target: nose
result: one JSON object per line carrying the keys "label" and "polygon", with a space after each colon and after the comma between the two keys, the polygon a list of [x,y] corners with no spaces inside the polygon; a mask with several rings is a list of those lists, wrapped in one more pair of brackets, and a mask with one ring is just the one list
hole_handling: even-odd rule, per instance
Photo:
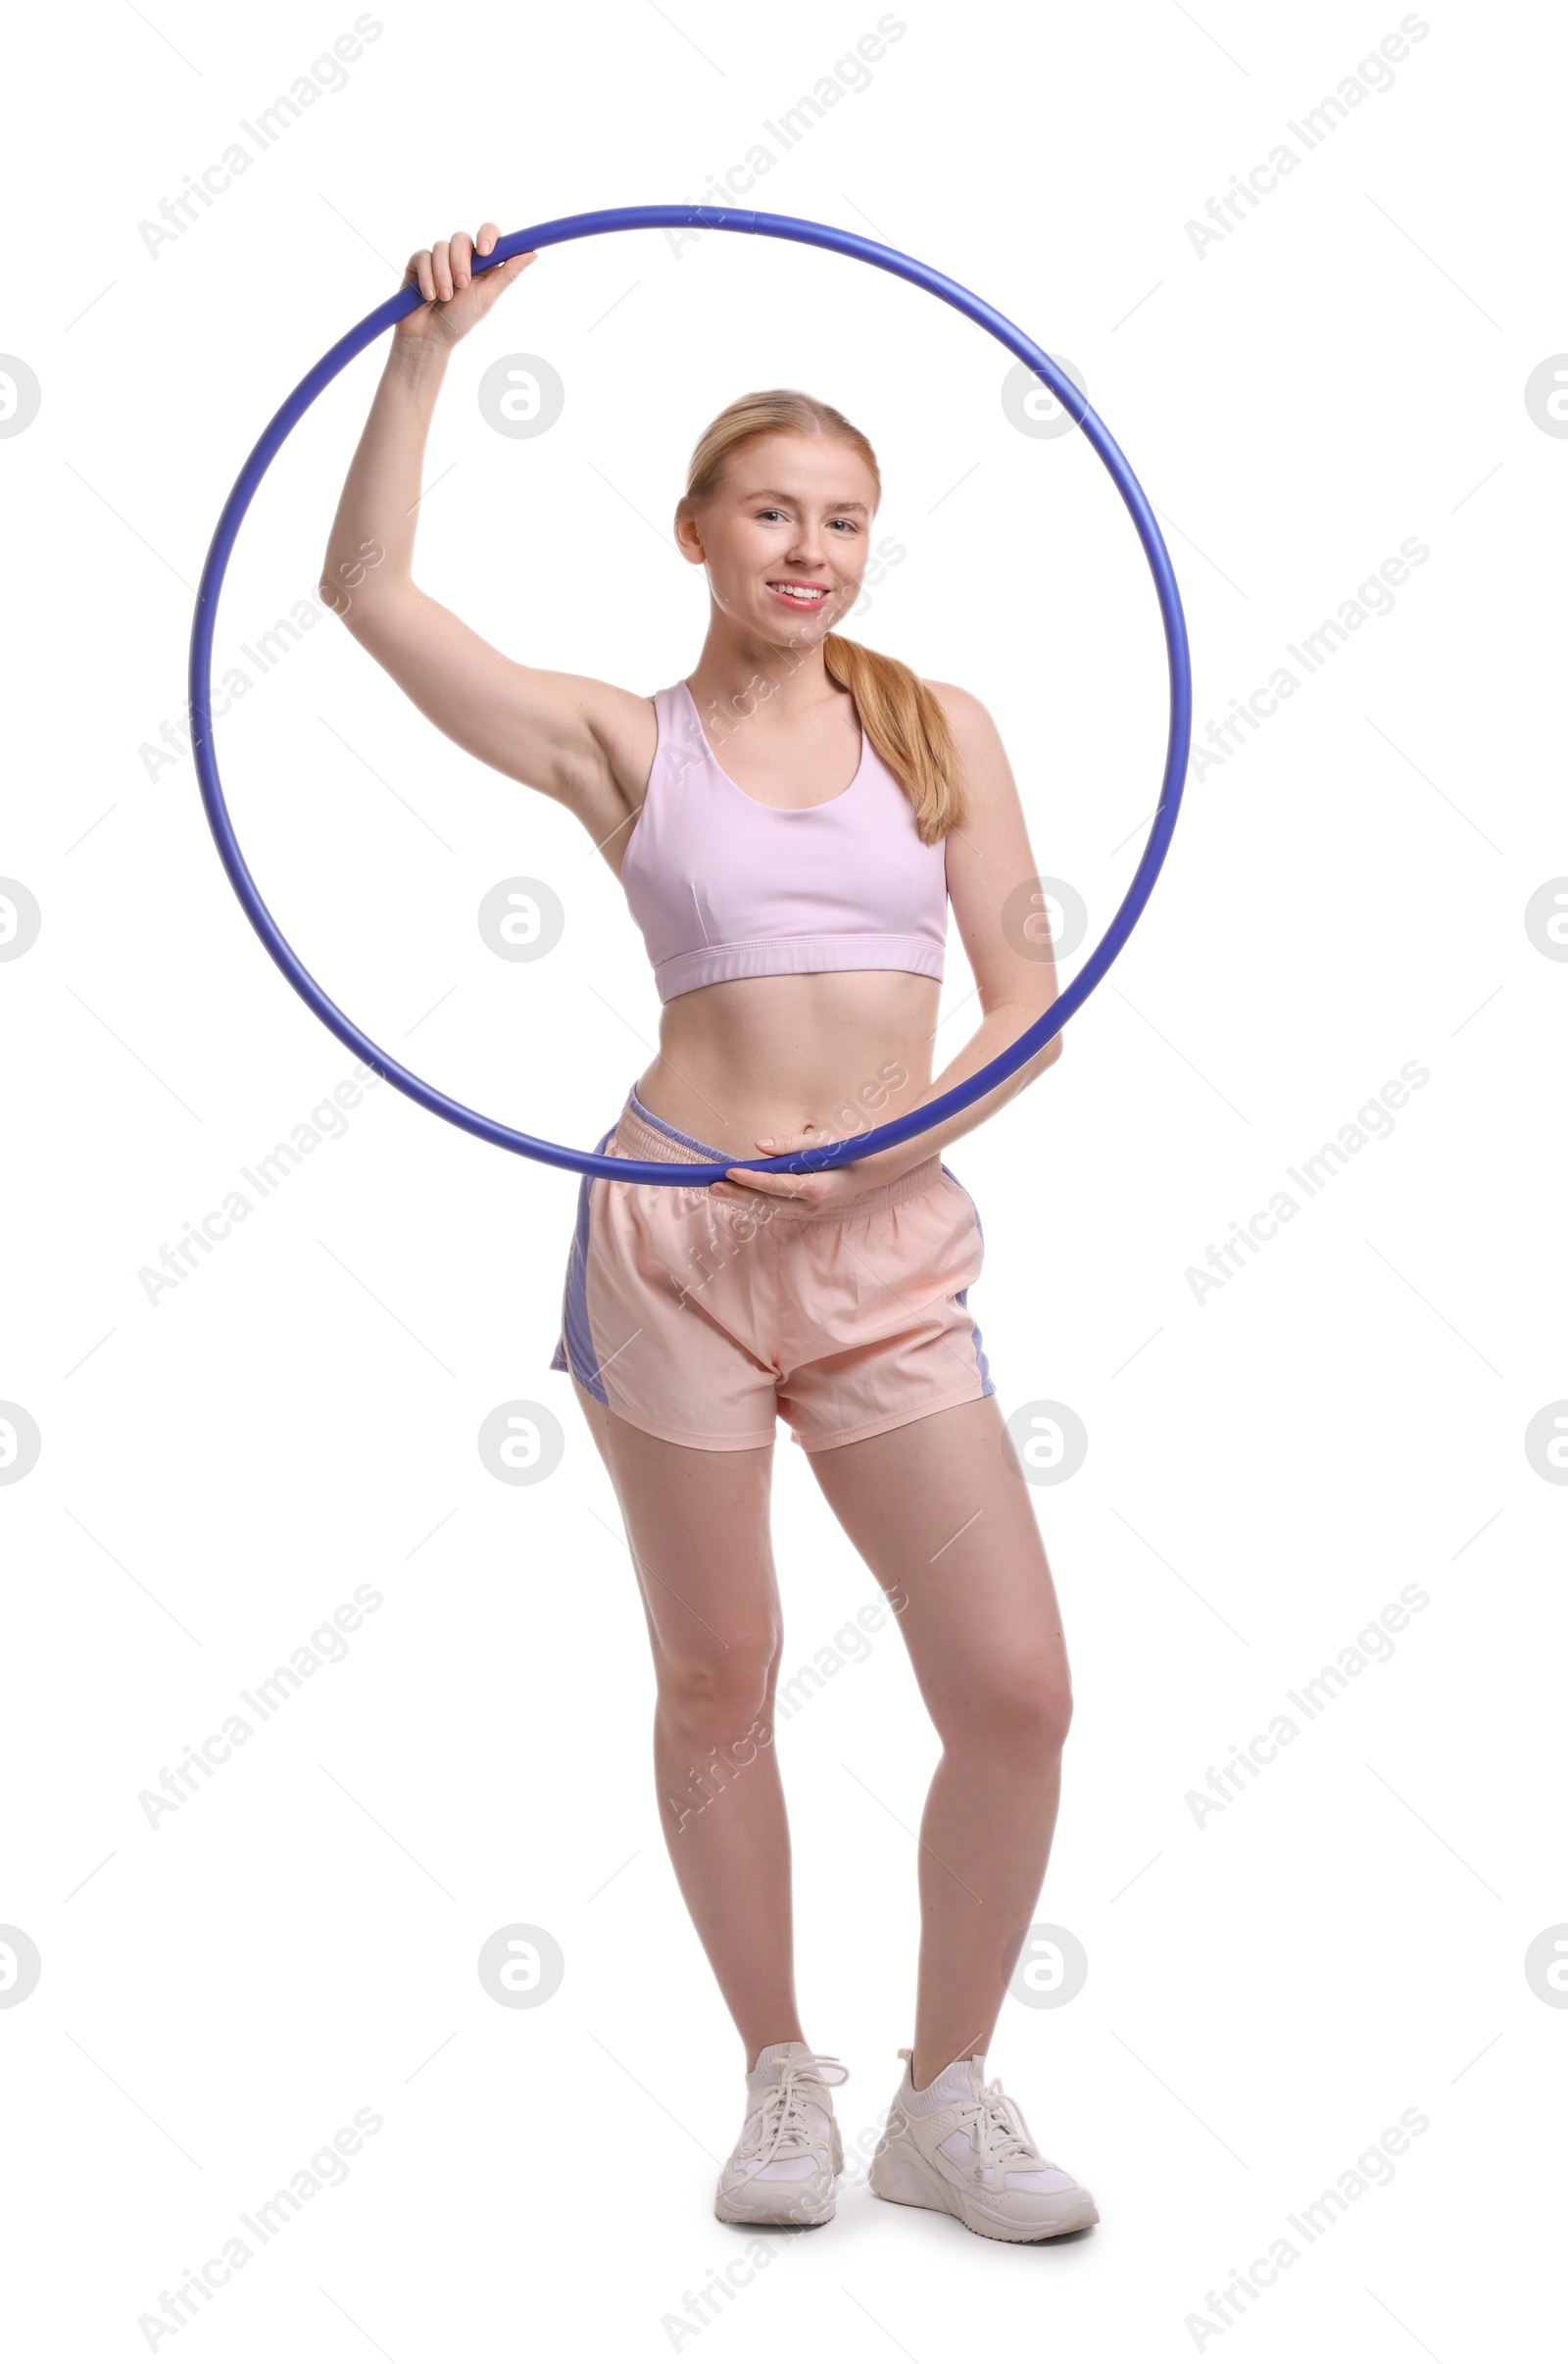
{"label": "nose", "polygon": [[791,544],[788,554],[788,564],[804,572],[822,567],[826,560],[825,537],[820,528],[803,520]]}

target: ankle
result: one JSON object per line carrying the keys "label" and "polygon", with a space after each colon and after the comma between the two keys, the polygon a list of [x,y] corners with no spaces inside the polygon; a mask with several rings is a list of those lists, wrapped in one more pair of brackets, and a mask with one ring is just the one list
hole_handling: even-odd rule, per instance
{"label": "ankle", "polygon": [[792,2043],[806,2044],[807,2041],[797,2025],[788,2033],[774,2033],[760,2041],[745,2040],[747,2058],[747,2074],[753,2073],[765,2050],[774,2045]]}
{"label": "ankle", "polygon": [[977,2055],[985,2056],[988,2044],[983,2038],[976,2038],[956,2048],[941,2046],[923,2048],[916,2044],[906,2067],[911,2088],[917,2093],[927,2090],[951,2065]]}

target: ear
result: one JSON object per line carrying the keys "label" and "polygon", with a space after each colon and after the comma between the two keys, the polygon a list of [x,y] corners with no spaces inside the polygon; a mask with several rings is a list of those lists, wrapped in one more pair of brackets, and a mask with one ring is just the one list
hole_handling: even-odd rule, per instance
{"label": "ear", "polygon": [[706,563],[706,553],[703,547],[699,525],[692,513],[678,511],[674,522],[674,539],[681,554],[690,564],[701,565]]}

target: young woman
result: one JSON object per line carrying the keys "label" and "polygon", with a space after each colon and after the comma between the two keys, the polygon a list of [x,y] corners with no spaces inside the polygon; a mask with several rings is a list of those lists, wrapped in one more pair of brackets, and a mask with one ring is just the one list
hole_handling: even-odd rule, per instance
{"label": "young woman", "polygon": [[[771,1729],[783,1629],[768,1529],[775,1418],[785,1416],[839,1522],[889,1597],[943,1748],[919,1835],[921,1933],[914,2041],[869,2177],[880,2197],[948,2212],[987,2238],[1033,2241],[1096,2222],[1091,2194],[1037,2150],[1016,2104],[983,2073],[990,2037],[1045,1876],[1070,1704],[1069,1674],[1051,1573],[966,1299],[984,1253],[975,1207],[940,1156],[1056,1058],[1059,1038],[981,1102],[896,1149],[802,1176],[732,1171],[709,1190],[583,1181],[558,1348],[622,1509],[657,1667],[656,1768],[663,1828],[680,1888],[747,2052],[743,2132],[720,2176],[715,2212],[731,2223],[821,2223],[831,2216],[843,2153],[829,2091],[847,2072],[807,2044],[794,1996],[789,1839]],[[347,628],[437,726],[477,758],[573,812],[623,884],[663,1004],[660,1047],[600,1149],[676,1162],[772,1157],[836,1139],[925,1104],[998,1057],[1055,998],[1050,950],[1004,916],[1038,873],[1012,777],[991,715],[977,700],[832,632],[858,596],[881,487],[872,447],[837,411],[796,391],[743,396],[702,435],[674,523],[679,553],[708,577],[710,627],[693,673],[653,697],[511,662],[416,586],[411,566],[425,439],[449,354],[535,256],[472,273],[500,233],[489,223],[415,254],[404,276],[426,300],[400,322],[333,523],[321,591],[355,581]],[[979,1026],[932,1079],[949,900],[978,985]]]}

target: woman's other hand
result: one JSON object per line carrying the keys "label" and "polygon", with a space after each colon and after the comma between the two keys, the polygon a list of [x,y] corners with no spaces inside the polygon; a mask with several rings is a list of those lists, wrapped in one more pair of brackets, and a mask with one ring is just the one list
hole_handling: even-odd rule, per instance
{"label": "woman's other hand", "polygon": [[[709,1185],[710,1196],[741,1201],[757,1196],[797,1201],[816,1208],[831,1207],[893,1179],[920,1159],[918,1148],[911,1157],[906,1146],[803,1174],[763,1173],[737,1168],[727,1169],[727,1178]],[[759,1157],[771,1159],[824,1147],[841,1137],[823,1129],[810,1125],[798,1133],[757,1140]]]}

